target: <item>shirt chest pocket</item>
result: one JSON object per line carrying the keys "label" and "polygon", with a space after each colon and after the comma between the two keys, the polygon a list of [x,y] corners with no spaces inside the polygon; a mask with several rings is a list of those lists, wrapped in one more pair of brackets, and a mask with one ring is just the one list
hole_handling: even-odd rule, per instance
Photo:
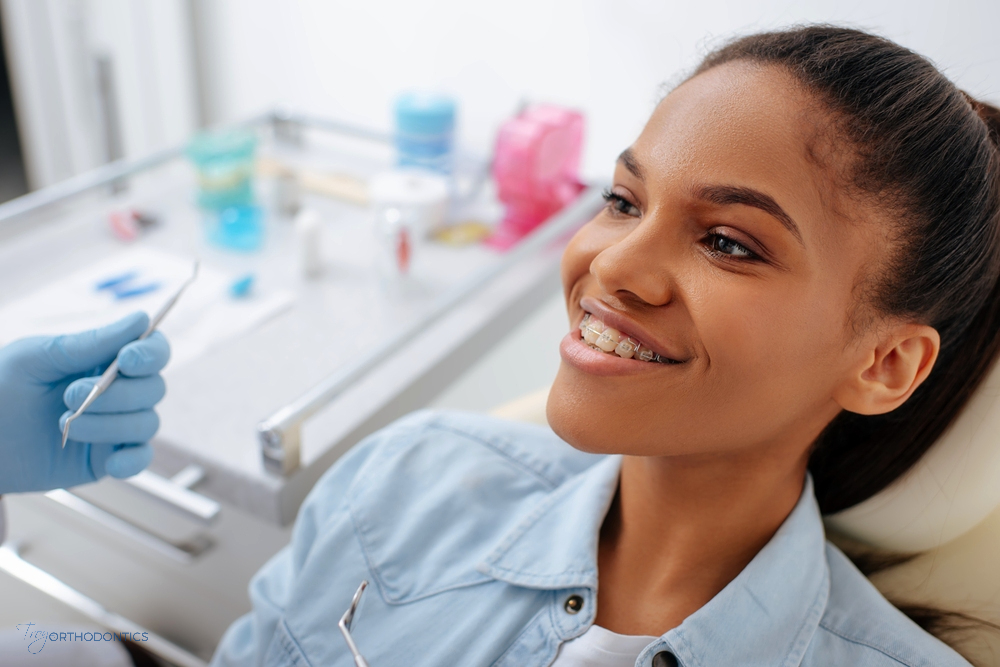
{"label": "shirt chest pocket", "polygon": [[525,508],[535,505],[552,487],[503,457],[470,457],[467,451],[471,444],[465,441],[445,438],[432,446],[408,447],[400,451],[383,450],[379,460],[370,461],[347,494],[351,518],[370,570],[387,602],[396,604],[418,600],[447,590],[484,583],[493,579],[476,569],[521,518]]}
{"label": "shirt chest pocket", "polygon": [[290,635],[284,622],[279,622],[275,631],[271,638],[264,655],[263,666],[268,667],[311,667],[310,663],[302,653],[297,644]]}

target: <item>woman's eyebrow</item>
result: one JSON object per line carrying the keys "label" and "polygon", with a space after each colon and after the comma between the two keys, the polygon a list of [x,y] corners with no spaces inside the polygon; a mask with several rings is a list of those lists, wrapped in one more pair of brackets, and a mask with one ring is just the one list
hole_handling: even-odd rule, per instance
{"label": "woman's eyebrow", "polygon": [[779,221],[788,231],[792,233],[804,248],[805,244],[800,229],[794,221],[770,195],[751,188],[738,186],[708,185],[697,187],[694,191],[695,197],[719,205],[730,205],[739,204],[753,207],[764,211]]}
{"label": "woman's eyebrow", "polygon": [[644,172],[641,166],[636,159],[634,154],[630,148],[626,148],[619,156],[617,161],[623,165],[631,174],[641,181],[644,181]]}

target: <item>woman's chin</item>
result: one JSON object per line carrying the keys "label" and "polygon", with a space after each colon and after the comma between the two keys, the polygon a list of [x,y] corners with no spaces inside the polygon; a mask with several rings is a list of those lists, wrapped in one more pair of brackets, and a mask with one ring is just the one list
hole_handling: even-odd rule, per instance
{"label": "woman's chin", "polygon": [[562,439],[575,448],[588,453],[605,454],[622,454],[621,446],[629,440],[622,437],[622,428],[628,428],[627,423],[621,423],[623,415],[601,398],[599,389],[584,386],[576,376],[580,372],[563,362],[549,392],[546,407],[546,419],[551,429]]}
{"label": "woman's chin", "polygon": [[[677,401],[667,401],[663,396],[651,397],[640,390],[629,392],[630,383],[623,378],[595,378],[563,361],[549,391],[546,407],[546,418],[549,426],[561,439],[580,451],[597,454],[616,454],[638,456],[666,456],[699,452],[705,440],[691,432],[691,425],[698,422],[697,416],[691,414],[690,406],[672,410]],[[665,433],[673,433],[675,437],[664,438]],[[654,416],[644,420],[641,415]]]}

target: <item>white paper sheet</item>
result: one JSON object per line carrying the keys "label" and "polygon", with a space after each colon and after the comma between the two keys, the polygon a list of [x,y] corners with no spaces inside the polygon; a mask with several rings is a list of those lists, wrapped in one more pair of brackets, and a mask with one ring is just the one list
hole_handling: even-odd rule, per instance
{"label": "white paper sheet", "polygon": [[[137,310],[143,310],[152,316],[191,273],[194,260],[144,248],[134,248],[97,263],[48,285],[24,297],[0,305],[0,346],[25,336],[70,333],[103,326]],[[230,296],[229,287],[237,276],[201,263],[197,280],[188,288],[159,328],[170,340],[172,354],[169,369],[184,365],[212,347],[244,333],[290,306],[295,296],[289,291],[260,291],[257,287],[249,297],[237,299]],[[98,289],[98,284],[133,273],[130,279],[120,284],[119,290],[155,285],[159,286],[155,291],[127,298],[117,298],[112,289]]]}

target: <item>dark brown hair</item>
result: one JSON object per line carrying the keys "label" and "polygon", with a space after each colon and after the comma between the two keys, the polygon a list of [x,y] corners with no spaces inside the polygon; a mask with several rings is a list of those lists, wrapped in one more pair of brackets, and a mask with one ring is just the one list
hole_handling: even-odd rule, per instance
{"label": "dark brown hair", "polygon": [[[1000,351],[1000,111],[963,93],[926,59],[886,39],[853,29],[820,25],[746,36],[710,53],[694,74],[735,60],[783,67],[823,102],[838,133],[853,149],[843,184],[888,211],[892,252],[873,274],[859,277],[857,293],[864,310],[879,318],[905,318],[935,327],[941,338],[941,350],[931,373],[902,406],[886,414],[869,416],[841,411],[815,441],[809,465],[821,511],[831,514],[870,498],[907,472],[950,425],[987,374]],[[940,628],[948,615],[919,607],[900,607],[928,629]]]}
{"label": "dark brown hair", "polygon": [[877,316],[912,319],[936,328],[942,344],[932,372],[903,405],[887,414],[869,416],[842,411],[817,439],[809,466],[822,512],[835,513],[873,496],[907,471],[942,434],[983,379],[1000,350],[1000,156],[997,145],[1000,128],[1000,111],[969,98],[924,58],[888,40],[856,30],[830,26],[811,26],[743,37],[709,54],[695,73],[737,60],[782,66],[825,103],[855,151],[846,184],[892,210],[894,251],[876,275],[862,277],[857,294]]}

